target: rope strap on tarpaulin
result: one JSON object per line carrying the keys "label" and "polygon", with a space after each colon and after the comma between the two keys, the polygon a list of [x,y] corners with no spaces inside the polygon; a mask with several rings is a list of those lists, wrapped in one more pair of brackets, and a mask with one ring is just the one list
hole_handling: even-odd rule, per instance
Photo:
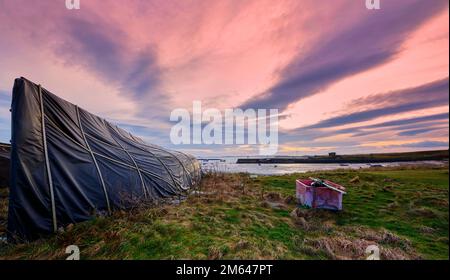
{"label": "rope strap on tarpaulin", "polygon": [[145,198],[147,198],[147,195],[148,191],[146,187],[142,176],[141,171],[138,166],[135,160],[128,151],[128,150],[125,149],[121,143],[114,138],[113,138],[117,144],[121,147],[122,150],[126,152],[126,153],[132,161],[138,173],[141,183],[143,191]]}
{"label": "rope strap on tarpaulin", "polygon": [[45,114],[43,102],[42,88],[41,85],[38,85],[39,96],[41,119],[42,139],[45,158],[45,166],[49,188],[51,203],[51,211],[52,217],[53,231],[56,232],[58,227],[57,226],[56,210],[53,183],[51,169],[49,161],[48,152],[46,132],[45,119]]}
{"label": "rope strap on tarpaulin", "polygon": [[84,132],[82,123],[80,117],[79,111],[79,107],[75,105],[78,122],[83,139],[95,165],[104,193],[105,197],[106,205],[107,203],[108,212],[111,213],[111,208],[108,195],[102,174],[98,165],[97,161],[89,144],[86,138],[86,136]]}

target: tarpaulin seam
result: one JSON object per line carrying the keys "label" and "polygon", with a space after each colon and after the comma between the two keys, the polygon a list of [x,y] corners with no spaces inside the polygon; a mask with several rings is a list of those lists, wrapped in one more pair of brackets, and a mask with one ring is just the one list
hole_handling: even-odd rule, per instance
{"label": "tarpaulin seam", "polygon": [[[127,167],[132,169],[136,169],[136,167],[128,164],[111,158],[102,154],[96,152],[92,152],[96,155],[99,156],[116,163]],[[140,170],[144,173],[157,178],[171,186],[172,186],[170,182],[166,181],[166,180],[155,173],[144,170]]]}
{"label": "tarpaulin seam", "polygon": [[[142,151],[150,153],[154,158],[158,160],[165,169],[171,178],[174,184],[174,185],[169,182],[158,176],[157,178],[162,180],[168,184],[168,185],[173,186],[179,190],[183,190],[183,188],[179,186],[178,185],[175,180],[170,170],[155,154],[148,150],[143,148],[136,145],[134,147]],[[121,162],[113,159],[105,155],[100,154],[96,152],[93,153],[96,154],[108,159],[135,169],[136,167]],[[115,148],[120,148],[99,139],[88,133],[86,133],[87,136],[95,140],[108,145]],[[143,172],[156,177],[156,175],[144,170],[140,170]],[[143,145],[140,143],[134,142],[136,144]],[[162,151],[166,153],[168,152],[164,151]]]}
{"label": "tarpaulin seam", "polygon": [[[181,165],[184,171],[188,176],[190,183],[191,186],[192,184],[192,178],[189,173],[188,173],[186,168],[180,159],[172,153],[167,151],[165,151],[166,153],[170,155],[178,161]],[[164,151],[162,149],[156,148],[154,148],[160,151]],[[184,190],[183,187],[182,189]]]}
{"label": "tarpaulin seam", "polygon": [[142,176],[141,172],[136,162],[129,152],[121,145],[119,141],[117,141],[112,135],[112,137],[115,141],[127,154],[130,158],[134,164],[135,166],[141,181],[142,186],[144,195],[144,196],[147,200],[147,193],[148,191],[145,184],[143,179]]}
{"label": "tarpaulin seam", "polygon": [[90,153],[93,160],[93,162],[97,170],[101,183],[104,193],[108,209],[108,211],[111,215],[111,209],[108,194],[103,178],[102,174],[95,158],[95,157],[85,136],[79,112],[79,108],[76,104],[75,106],[77,115],[78,123],[79,124],[81,133],[85,142],[87,148]]}
{"label": "tarpaulin seam", "polygon": [[[174,179],[169,169],[155,154],[148,150],[144,149],[140,148],[142,147],[136,147],[139,149],[150,153],[164,166],[171,177],[175,185],[175,187],[177,187],[181,190],[184,191],[184,189],[179,185],[177,186],[177,184]],[[179,159],[169,152],[165,150],[159,149],[155,147],[151,147],[159,151],[167,154],[177,159],[180,163],[183,168],[183,169],[187,174],[187,172],[184,166]],[[135,143],[141,145],[146,146],[145,144],[137,143]],[[112,138],[115,140],[113,136]],[[192,182],[191,178],[190,181],[191,182]],[[126,151],[125,148],[124,150]]]}
{"label": "tarpaulin seam", "polygon": [[[175,187],[182,191],[183,191],[183,188],[178,184],[177,183],[171,172],[171,171],[161,159],[152,152],[149,150],[144,149],[140,147],[135,147],[146,152],[150,153],[153,157],[157,159],[166,170],[170,176],[173,182]],[[167,151],[163,151],[166,152],[167,154]]]}
{"label": "tarpaulin seam", "polygon": [[[148,152],[162,164],[170,176],[176,188],[178,187],[178,190],[183,190],[180,183],[178,186],[177,183],[172,174],[171,171],[155,154],[150,151],[146,151]],[[104,118],[100,118],[103,123],[103,124],[106,128],[108,123]],[[129,139],[134,141],[132,142],[137,142],[136,140],[131,133],[128,132],[129,135],[131,139]],[[137,170],[139,171],[139,167],[136,165]],[[116,141],[112,135],[111,134],[111,138],[112,138]],[[123,150],[128,153],[125,149]],[[167,182],[170,186],[171,184]]]}
{"label": "tarpaulin seam", "polygon": [[[184,165],[183,164],[180,160],[179,158],[178,158],[168,151],[157,147],[151,147],[161,152],[166,153],[170,155],[176,159],[181,165],[182,166],[185,173],[189,175]],[[139,138],[134,136],[130,133],[128,131],[128,136],[130,136],[132,141],[133,140],[137,145],[141,145],[146,146],[144,142]],[[135,164],[139,172],[140,169],[134,159],[124,147],[111,135],[112,137],[120,146],[130,157]],[[110,123],[109,125],[111,128],[115,129],[119,137],[123,137],[123,134],[116,124],[114,128]],[[189,177],[190,184],[192,184],[192,179]],[[145,151],[146,152],[151,152],[145,149],[140,149]],[[171,173],[168,170],[169,174]]]}
{"label": "tarpaulin seam", "polygon": [[[186,168],[182,162],[177,156],[170,152],[159,147],[155,146],[146,145],[145,143],[139,143],[139,144],[149,148],[155,149],[161,152],[167,153],[168,154],[177,160],[181,165],[185,173],[189,176],[190,184],[192,184],[192,178]],[[185,154],[181,153],[179,154],[183,154],[183,155]]]}
{"label": "tarpaulin seam", "polygon": [[90,138],[96,141],[101,142],[101,143],[110,147],[118,149],[119,147],[116,146],[112,144],[102,140],[87,132],[86,131],[85,135]]}
{"label": "tarpaulin seam", "polygon": [[[189,175],[190,183],[191,186],[195,184],[195,182],[193,182],[191,174],[188,172],[187,171],[187,170],[184,165],[181,161],[181,160],[178,159],[178,156],[177,158],[180,163],[183,167],[186,173]],[[186,157],[191,164],[191,167],[193,167],[193,170],[196,171],[196,169],[194,165],[192,163],[191,159],[186,154],[178,152],[180,154]]]}
{"label": "tarpaulin seam", "polygon": [[61,133],[64,136],[74,144],[81,148],[87,152],[89,152],[89,150],[81,144],[76,141],[73,139],[66,133],[57,126],[51,119],[47,117],[46,119],[48,123],[49,126],[54,129]]}
{"label": "tarpaulin seam", "polygon": [[177,183],[171,171],[162,160],[159,159],[158,156],[157,156],[153,153],[149,151],[148,151],[151,155],[155,157],[164,167],[170,176],[173,182],[175,187],[176,187],[180,190],[184,190],[183,189],[181,186],[181,184],[177,184]]}
{"label": "tarpaulin seam", "polygon": [[[166,166],[156,155],[148,150],[145,150],[145,151],[150,153],[164,166],[166,170],[169,174],[171,176],[172,180],[174,183],[175,187],[178,187],[178,189],[182,191],[184,190],[181,186],[181,184],[180,184],[177,186],[177,184],[174,179],[172,173],[171,175],[171,170],[167,167]],[[183,168],[184,172],[187,172],[180,160],[177,157],[177,159],[180,163]],[[166,152],[167,154],[171,154],[166,151],[163,152]],[[136,165],[139,171],[139,168],[136,163]],[[190,180],[190,185],[192,181],[193,180]],[[128,153],[125,149],[124,150]],[[171,184],[169,183],[168,183],[169,185]],[[141,143],[136,143],[139,144]]]}
{"label": "tarpaulin seam", "polygon": [[[123,162],[121,162],[110,157],[106,155],[96,152],[92,151],[94,155],[96,155],[121,165],[134,169],[136,169],[136,167]],[[73,143],[77,145],[81,148],[88,152],[91,152],[87,148],[75,141],[71,138],[64,132],[56,126],[52,126],[53,128],[57,130],[65,136]],[[141,173],[142,172],[155,177],[161,180],[170,185],[172,184],[163,178],[154,173],[144,170],[141,169]],[[87,133],[84,134],[96,141],[103,143],[115,148],[119,148],[101,140],[96,138],[93,136]],[[51,120],[47,118],[48,121],[53,124]]]}
{"label": "tarpaulin seam", "polygon": [[[141,168],[127,164],[127,163],[116,160],[110,157],[97,152],[92,152],[96,155],[104,158],[118,164],[125,166],[129,168],[136,169],[137,171],[137,168],[142,172],[151,176],[155,177],[171,186],[171,183],[166,180],[155,173],[150,172],[142,169]],[[119,148],[121,147],[117,147],[99,139],[93,136],[88,133],[85,133],[86,135],[87,136],[95,141],[97,141],[114,148],[122,150]],[[154,180],[151,181],[155,182],[157,184]]]}
{"label": "tarpaulin seam", "polygon": [[[61,132],[63,137],[64,135],[66,140],[67,139],[71,141],[73,143],[77,145],[81,148],[87,152],[89,151],[83,146],[70,137],[70,136],[56,126],[56,124],[47,116],[45,116],[45,119],[47,128],[51,128],[57,131],[52,133]],[[92,203],[88,197],[86,197],[82,190],[76,185],[74,185],[74,189],[75,187],[85,199],[87,202],[93,209],[96,208]],[[46,135],[48,131],[49,132],[50,131],[46,129]],[[51,135],[51,133],[51,132],[47,134]],[[49,137],[51,140],[51,136]]]}
{"label": "tarpaulin seam", "polygon": [[[93,152],[93,154],[103,158],[119,165],[121,165],[129,168],[135,170],[137,170],[136,167],[120,161],[114,159],[102,154],[95,152]],[[159,176],[155,173],[150,172],[145,170],[142,170],[140,171],[150,176],[155,177],[160,180],[171,186],[171,183],[166,181],[165,179]],[[157,185],[160,185],[154,179],[150,178],[149,179]]]}
{"label": "tarpaulin seam", "polygon": [[47,141],[46,137],[45,122],[45,114],[43,100],[42,89],[41,85],[38,85],[39,97],[40,101],[41,117],[41,123],[42,131],[43,145],[45,160],[45,165],[47,173],[47,177],[49,186],[51,203],[51,211],[53,227],[54,232],[58,231],[57,230],[57,224],[56,211],[54,193],[53,184],[50,165],[48,155]]}

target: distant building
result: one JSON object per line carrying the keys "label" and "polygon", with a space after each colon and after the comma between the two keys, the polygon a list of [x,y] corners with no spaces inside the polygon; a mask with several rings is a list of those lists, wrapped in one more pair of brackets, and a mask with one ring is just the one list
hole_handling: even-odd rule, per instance
{"label": "distant building", "polygon": [[327,155],[329,155],[329,157],[334,157],[332,158],[336,157],[337,153],[336,155],[336,152],[331,152]]}

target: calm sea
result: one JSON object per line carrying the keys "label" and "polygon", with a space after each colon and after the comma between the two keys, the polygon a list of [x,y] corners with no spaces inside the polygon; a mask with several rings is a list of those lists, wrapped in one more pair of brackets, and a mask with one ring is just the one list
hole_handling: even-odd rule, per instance
{"label": "calm sea", "polygon": [[375,167],[380,166],[386,167],[395,166],[404,166],[421,164],[434,165],[438,166],[446,163],[439,161],[426,161],[404,162],[376,163],[378,164],[337,164],[333,163],[325,164],[236,164],[238,157],[215,157],[213,158],[201,158],[200,160],[202,164],[202,169],[206,171],[213,171],[231,173],[245,172],[247,173],[261,175],[278,175],[296,173],[302,173],[310,171],[332,170],[341,169],[358,169]]}

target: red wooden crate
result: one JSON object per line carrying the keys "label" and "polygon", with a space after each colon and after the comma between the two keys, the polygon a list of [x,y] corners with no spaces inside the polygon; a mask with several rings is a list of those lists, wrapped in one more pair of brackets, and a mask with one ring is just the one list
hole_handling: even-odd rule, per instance
{"label": "red wooden crate", "polygon": [[325,180],[324,181],[327,185],[331,186],[336,189],[333,189],[325,186],[315,187],[313,186],[314,180],[310,179],[297,179],[296,182],[296,195],[298,202],[302,205],[307,206],[313,208],[317,208],[335,210],[342,210],[343,193],[345,195],[345,188],[338,184]]}

